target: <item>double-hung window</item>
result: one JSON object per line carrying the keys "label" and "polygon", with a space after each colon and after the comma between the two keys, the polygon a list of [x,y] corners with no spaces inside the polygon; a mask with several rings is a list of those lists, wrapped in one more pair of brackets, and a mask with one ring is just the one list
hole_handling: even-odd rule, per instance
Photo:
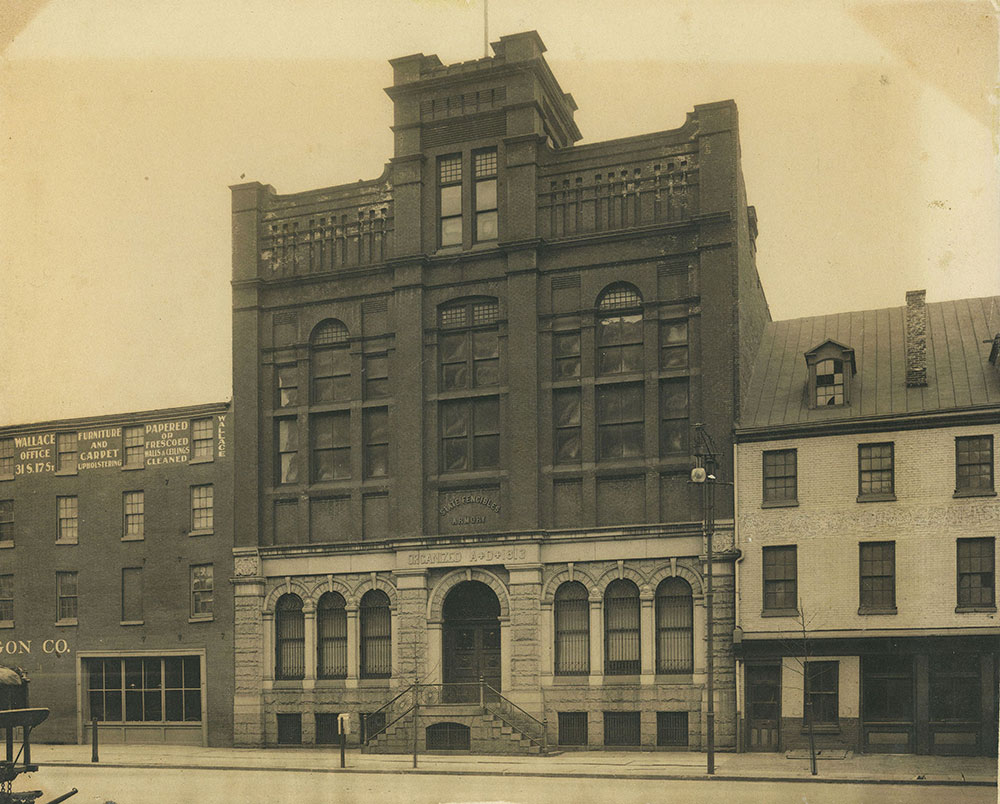
{"label": "double-hung window", "polygon": [[462,187],[462,154],[454,154],[440,157],[438,161],[439,238],[441,247],[463,245]]}
{"label": "double-hung window", "polygon": [[78,615],[78,573],[74,571],[66,571],[64,572],[56,572],[56,614],[57,622],[64,623],[76,622]]}
{"label": "double-hung window", "polygon": [[78,498],[74,496],[59,496],[57,500],[57,543],[66,544],[77,544],[79,520],[78,515]]}
{"label": "double-hung window", "polygon": [[127,491],[123,493],[123,539],[133,539],[138,540],[144,538],[144,493],[141,489],[137,491]]}
{"label": "double-hung window", "polygon": [[473,152],[474,184],[475,234],[476,243],[498,240],[497,154],[497,150],[493,148]]}
{"label": "double-hung window", "polygon": [[198,532],[212,531],[214,524],[214,492],[212,484],[191,486],[192,524],[192,530]]}
{"label": "double-hung window", "polygon": [[14,440],[10,438],[0,439],[0,479],[13,479],[15,473],[14,464]]}
{"label": "double-hung window", "polygon": [[810,717],[813,724],[823,726],[833,726],[838,724],[839,661],[810,661],[805,663],[805,697],[804,702],[806,723]]}
{"label": "double-hung window", "polygon": [[145,445],[145,431],[143,425],[123,427],[123,468],[143,468],[145,461],[144,449]]}
{"label": "double-hung window", "polygon": [[78,460],[78,449],[77,434],[75,433],[60,433],[56,434],[56,472],[71,474],[77,472]]}
{"label": "double-hung window", "polygon": [[793,449],[767,451],[763,452],[763,505],[782,505],[795,504],[797,500],[797,451]]}
{"label": "double-hung window", "polygon": [[14,500],[0,500],[0,544],[7,546],[12,545],[14,540]]}
{"label": "double-hung window", "polygon": [[211,416],[192,420],[191,425],[191,460],[196,461],[206,461],[213,459],[213,428]]}
{"label": "double-hung window", "polygon": [[966,538],[957,540],[958,609],[972,609],[983,608],[992,609],[995,605],[995,544],[993,538]]}
{"label": "double-hung window", "polygon": [[858,444],[858,501],[871,500],[894,500],[894,443],[875,443],[873,444]]}
{"label": "double-hung window", "polygon": [[859,545],[860,565],[860,613],[895,613],[895,542],[864,542]]}
{"label": "double-hung window", "polygon": [[339,412],[313,415],[311,423],[313,434],[313,481],[318,482],[351,478],[350,431],[350,411]]}
{"label": "double-hung window", "polygon": [[956,495],[992,494],[994,490],[994,469],[993,436],[956,437]]}
{"label": "double-hung window", "polygon": [[554,433],[553,460],[554,464],[579,463],[581,459],[581,391],[578,387],[556,389],[553,393],[553,421]]}
{"label": "double-hung window", "polygon": [[214,569],[211,563],[207,564],[191,565],[190,570],[191,596],[191,619],[213,619]]}
{"label": "double-hung window", "polygon": [[763,609],[765,613],[782,614],[797,614],[797,546],[763,547]]}

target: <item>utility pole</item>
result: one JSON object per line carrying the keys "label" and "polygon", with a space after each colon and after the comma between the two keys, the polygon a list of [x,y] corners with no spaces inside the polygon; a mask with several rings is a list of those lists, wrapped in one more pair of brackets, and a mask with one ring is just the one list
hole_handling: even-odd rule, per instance
{"label": "utility pole", "polygon": [[714,679],[714,653],[713,574],[714,492],[717,479],[715,474],[717,463],[714,447],[702,424],[695,424],[696,446],[695,454],[699,457],[701,465],[691,470],[691,482],[702,485],[702,514],[706,553],[705,593],[706,615],[706,686],[707,704],[705,729],[707,757],[707,774],[712,775],[715,771],[715,746]]}

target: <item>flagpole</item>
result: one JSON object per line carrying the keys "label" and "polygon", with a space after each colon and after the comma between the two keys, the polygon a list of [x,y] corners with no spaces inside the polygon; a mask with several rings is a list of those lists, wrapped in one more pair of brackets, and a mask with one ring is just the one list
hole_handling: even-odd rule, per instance
{"label": "flagpole", "polygon": [[488,4],[489,0],[484,0],[484,58],[488,57],[489,53],[488,18]]}

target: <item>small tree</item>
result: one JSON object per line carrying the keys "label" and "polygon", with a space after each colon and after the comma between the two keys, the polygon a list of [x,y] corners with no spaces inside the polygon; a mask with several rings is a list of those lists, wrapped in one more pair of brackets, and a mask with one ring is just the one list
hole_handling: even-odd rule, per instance
{"label": "small tree", "polygon": [[807,627],[808,623],[801,598],[798,602],[798,616],[797,621],[801,634],[801,646],[797,646],[792,643],[785,642],[784,645],[790,649],[791,658],[798,664],[798,668],[791,668],[802,676],[803,685],[804,716],[806,724],[809,746],[811,775],[818,775],[814,730],[813,725],[812,701],[810,693],[809,661],[811,656],[811,647]]}

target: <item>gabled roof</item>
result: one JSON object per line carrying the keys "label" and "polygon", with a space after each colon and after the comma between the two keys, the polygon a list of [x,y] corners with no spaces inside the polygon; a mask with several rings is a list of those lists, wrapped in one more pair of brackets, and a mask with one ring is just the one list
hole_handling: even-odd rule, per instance
{"label": "gabled roof", "polygon": [[854,349],[846,345],[840,343],[828,337],[826,340],[804,353],[805,358],[815,355],[821,350],[828,345],[832,346],[841,353],[845,354],[850,363],[852,375],[857,373],[855,355]]}
{"label": "gabled roof", "polygon": [[[1000,329],[1000,296],[927,303],[927,386],[906,387],[905,330],[905,306],[769,322],[761,339],[738,428],[757,428],[937,412],[996,405],[1000,416],[1000,372],[989,362],[990,344]],[[829,340],[855,351],[857,374],[852,378],[851,403],[845,406],[808,408],[806,396],[808,369],[803,355]]]}

